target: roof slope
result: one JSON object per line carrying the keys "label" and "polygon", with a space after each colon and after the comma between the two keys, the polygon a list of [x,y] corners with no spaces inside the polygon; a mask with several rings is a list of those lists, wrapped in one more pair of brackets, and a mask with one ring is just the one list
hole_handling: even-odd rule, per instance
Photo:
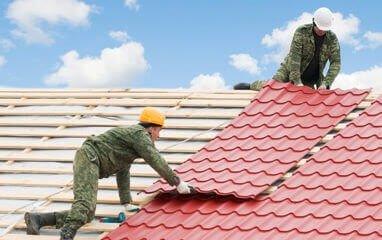
{"label": "roof slope", "polygon": [[382,233],[382,110],[382,97],[345,128],[319,152],[313,156],[307,163],[297,170],[296,174],[285,182],[282,187],[256,208],[256,214],[267,216],[255,222],[260,232],[268,232],[272,229],[276,230],[272,236],[277,239],[284,238],[288,232],[288,239],[296,239],[308,236],[313,239],[382,239]]}
{"label": "roof slope", "polygon": [[[229,91],[199,92],[159,89],[0,89],[0,239],[25,239],[25,227],[22,216],[24,212],[34,207],[45,212],[69,209],[73,196],[71,189],[72,181],[72,161],[76,150],[87,136],[101,133],[114,126],[123,126],[136,123],[137,117],[143,107],[149,104],[159,108],[167,114],[167,123],[161,134],[161,139],[156,144],[173,169],[211,140],[231,119],[237,116],[257,92],[249,91]],[[99,190],[96,217],[114,216],[124,209],[120,206],[115,177],[99,180]],[[156,181],[160,176],[139,158],[131,167],[133,199],[136,203],[141,203],[143,199],[139,198],[136,194]],[[119,224],[107,224],[94,221],[80,229],[78,237],[96,238],[101,234],[115,229]],[[52,229],[43,229],[41,239],[57,239],[57,233],[52,233]],[[3,230],[12,230],[6,236],[1,237]],[[39,236],[34,236],[30,239],[39,239]]]}
{"label": "roof slope", "polygon": [[222,196],[218,194],[198,194],[191,196],[180,196],[169,193],[163,194],[148,204],[137,214],[131,217],[117,229],[106,236],[103,240],[120,239],[148,239],[152,240],[161,239],[196,239],[200,240],[213,239],[277,239],[379,239],[382,235],[381,179],[382,175],[382,163],[380,157],[382,150],[381,132],[375,130],[382,128],[382,106],[380,98],[358,118],[351,123],[344,129],[320,151],[312,156],[308,162],[304,165],[278,189],[269,196],[252,199],[240,199],[233,196]]}
{"label": "roof slope", "polygon": [[[237,118],[233,120],[216,138],[211,141],[185,163],[176,169],[181,179],[189,182],[200,192],[214,192],[220,195],[233,195],[239,198],[253,198],[268,188],[302,158],[331,130],[368,95],[368,91],[355,90],[349,91],[336,90],[332,91],[316,91],[306,87],[297,87],[290,83],[286,84],[271,80],[259,93]],[[145,192],[168,191],[174,189],[162,180],[149,188]]]}

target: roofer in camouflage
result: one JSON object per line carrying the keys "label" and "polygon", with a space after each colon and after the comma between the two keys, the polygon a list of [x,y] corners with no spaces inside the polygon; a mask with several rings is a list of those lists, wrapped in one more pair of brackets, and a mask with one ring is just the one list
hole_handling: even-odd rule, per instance
{"label": "roofer in camouflage", "polygon": [[27,227],[27,234],[35,235],[39,233],[40,228],[44,226],[55,226],[61,229],[61,240],[69,240],[73,239],[78,229],[85,224],[89,222],[94,218],[96,206],[98,183],[98,179],[108,177],[115,173],[119,192],[120,203],[125,206],[125,211],[130,211],[134,208],[130,192],[130,167],[135,158],[142,158],[153,168],[172,186],[176,186],[177,191],[181,194],[187,194],[191,192],[191,187],[188,183],[181,181],[171,168],[168,165],[154,145],[164,124],[165,119],[164,115],[154,108],[148,107],[141,112],[139,124],[126,127],[119,127],[113,128],[100,135],[88,137],[79,150],[76,152],[73,167],[73,183],[74,201],[72,205],[71,210],[67,211],[48,213],[26,213],[24,217]]}
{"label": "roofer in camouflage", "polygon": [[[341,65],[340,48],[338,40],[335,34],[330,30],[333,20],[333,13],[327,8],[318,8],[314,14],[313,23],[300,26],[294,34],[289,53],[281,64],[281,66],[272,78],[281,82],[291,82],[298,86],[303,85],[318,89],[329,89],[340,70]],[[254,90],[260,90],[267,81],[256,81],[251,84],[247,83],[240,83],[234,86],[234,89],[241,90],[249,89]],[[323,72],[328,59],[330,64],[327,74],[324,77]]]}

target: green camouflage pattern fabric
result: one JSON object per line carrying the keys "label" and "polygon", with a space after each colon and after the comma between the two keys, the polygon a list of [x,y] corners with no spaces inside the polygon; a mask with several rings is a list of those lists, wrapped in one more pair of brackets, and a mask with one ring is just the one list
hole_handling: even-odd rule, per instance
{"label": "green camouflage pattern fabric", "polygon": [[142,158],[153,168],[171,185],[177,185],[180,181],[178,177],[168,165],[154,145],[148,133],[140,124],[127,127],[119,127],[113,128],[102,134],[97,136],[92,136],[87,139],[76,153],[74,161],[73,170],[74,177],[73,182],[74,201],[69,211],[55,212],[57,228],[71,229],[75,231],[83,225],[91,221],[94,217],[96,207],[98,184],[98,179],[107,177],[115,173],[117,182],[121,204],[130,203],[132,200],[130,190],[130,167],[135,158]]}
{"label": "green camouflage pattern fabric", "polygon": [[262,88],[268,81],[261,80],[257,80],[259,81],[256,81],[250,84],[250,89],[256,91],[260,91]]}
{"label": "green camouflage pattern fabric", "polygon": [[73,185],[74,201],[70,211],[55,212],[56,220],[56,227],[59,228],[65,227],[74,230],[78,229],[85,224],[89,222],[94,218],[96,206],[98,185],[99,173],[99,169],[97,165],[89,161],[89,160],[84,150],[80,149],[76,153],[73,166],[73,172],[74,176],[73,181]]}
{"label": "green camouflage pattern fabric", "polygon": [[130,166],[135,159],[142,158],[163,178],[172,186],[179,184],[179,179],[172,169],[168,165],[154,145],[148,132],[140,125],[134,125],[126,127],[119,127],[113,128],[104,133],[97,136],[91,136],[85,141],[82,148],[84,149],[88,156],[88,158],[99,166],[100,178],[104,178],[114,174],[116,174],[117,182],[120,196],[121,204],[131,203],[129,175]]}
{"label": "green camouflage pattern fabric", "polygon": [[[273,77],[273,79],[283,82],[292,82],[295,84],[301,84],[301,76],[302,74],[308,66],[314,55],[315,46],[313,32],[313,24],[307,24],[302,26],[301,26],[295,31],[289,53],[281,64],[281,66]],[[320,74],[319,78],[318,87],[322,85],[330,86],[338,74],[341,67],[340,46],[336,35],[331,31],[326,31],[325,38],[321,50],[319,58],[319,70]],[[327,62],[329,60],[330,65],[326,76],[323,76],[323,71]]]}

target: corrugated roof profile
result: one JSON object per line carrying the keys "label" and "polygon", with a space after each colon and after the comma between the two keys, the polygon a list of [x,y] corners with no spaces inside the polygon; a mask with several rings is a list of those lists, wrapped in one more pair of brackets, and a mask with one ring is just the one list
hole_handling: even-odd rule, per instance
{"label": "corrugated roof profile", "polygon": [[[238,198],[254,198],[269,187],[308,153],[311,149],[367,96],[369,92],[365,90],[324,90],[316,91],[306,87],[298,87],[291,84],[280,83],[276,81],[270,81],[256,96],[240,115],[233,120],[216,138],[211,141],[184,163],[175,170],[183,180],[190,182],[199,192],[206,193],[214,192],[219,195],[233,195]],[[157,191],[164,192],[174,190],[162,180],[147,189],[146,192],[151,193]]]}
{"label": "corrugated roof profile", "polygon": [[[382,100],[381,98],[370,107],[344,129],[320,151],[312,156],[307,163],[297,170],[293,176],[283,183],[281,187],[268,196],[251,199],[238,198],[234,195],[223,196],[213,190],[211,195],[199,193],[191,196],[179,196],[170,192],[162,194],[148,204],[138,213],[131,217],[118,228],[103,238],[104,240],[125,239],[133,240],[140,239],[158,240],[163,239],[172,240],[243,239],[380,239],[382,235],[382,202],[381,197],[382,162],[380,157],[382,152]],[[251,181],[251,167],[248,163],[264,163],[256,160],[256,154],[238,155],[247,148],[242,146],[224,143],[223,149],[238,149],[233,153],[221,153],[214,155],[214,151],[205,159],[219,161],[223,164],[228,164],[233,172],[210,171],[211,178],[226,174],[241,174],[244,180]],[[201,158],[201,151],[205,154],[210,154],[206,149],[211,143],[187,161],[183,166],[202,170],[201,161],[194,161],[196,155]],[[297,131],[286,132],[296,139],[284,140],[292,142],[305,136],[304,141],[310,138],[315,139],[313,135],[303,135]],[[214,141],[223,140],[227,130],[235,128],[236,118]],[[282,127],[271,136],[283,136]],[[251,136],[250,128],[239,133]],[[232,188],[241,193],[242,188],[235,188],[235,183],[231,182]],[[295,111],[288,106],[290,113],[301,114],[302,111]],[[255,99],[245,112],[252,106],[254,101],[261,103],[261,97]],[[279,170],[277,166],[283,163],[276,159],[277,164],[271,166]],[[278,142],[278,138],[269,138],[277,144],[287,144]],[[240,159],[240,163],[232,166],[232,161]],[[163,190],[169,190],[163,185],[155,185]],[[216,188],[213,180],[209,189]],[[226,168],[217,164],[214,169]],[[252,126],[257,122],[249,122],[246,126]],[[320,126],[318,121],[310,124]],[[197,184],[205,184],[198,181],[193,182]],[[263,132],[254,130],[258,135]],[[240,170],[241,165],[248,167]],[[197,177],[200,171],[194,171]],[[313,102],[312,97],[306,100]],[[338,107],[338,103],[331,106]],[[317,109],[311,107],[312,112]],[[279,112],[284,108],[279,107]],[[326,109],[329,113],[332,109]],[[273,109],[268,106],[267,110]],[[259,141],[254,138],[253,142]],[[239,141],[240,137],[234,139]]]}

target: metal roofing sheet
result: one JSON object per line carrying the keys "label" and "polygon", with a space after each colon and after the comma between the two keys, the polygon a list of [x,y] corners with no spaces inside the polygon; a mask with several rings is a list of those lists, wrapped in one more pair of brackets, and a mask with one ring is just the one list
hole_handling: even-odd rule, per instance
{"label": "metal roofing sheet", "polygon": [[[296,163],[306,155],[312,147],[364,99],[369,91],[355,90],[346,91],[338,90],[322,90],[316,91],[306,87],[298,87],[294,85],[270,81],[243,111],[240,115],[233,120],[220,134],[178,168],[176,170],[182,179],[190,182],[199,192],[214,192],[221,195],[233,195],[239,198],[253,198],[266,189]],[[169,191],[173,189],[162,180],[146,190],[147,192],[164,191]]]}
{"label": "metal roofing sheet", "polygon": [[206,195],[180,196],[165,194],[146,205],[140,212],[126,221],[117,229],[106,236],[103,240],[120,239],[169,239],[205,240],[210,239],[362,239],[382,239],[382,190],[381,186],[382,172],[382,145],[381,128],[373,125],[382,126],[382,98],[377,101],[342,131],[320,151],[312,156],[308,162],[304,165],[274,193],[262,199],[241,199],[216,195]]}

